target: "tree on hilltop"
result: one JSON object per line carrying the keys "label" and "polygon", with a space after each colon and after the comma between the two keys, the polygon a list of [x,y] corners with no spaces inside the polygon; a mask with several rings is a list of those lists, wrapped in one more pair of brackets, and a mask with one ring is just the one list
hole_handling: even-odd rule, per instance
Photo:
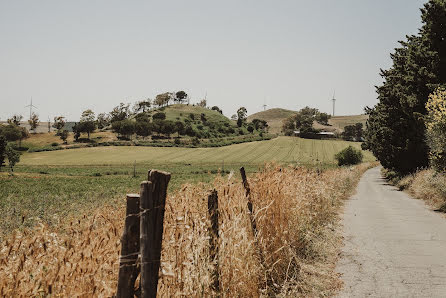
{"label": "tree on hilltop", "polygon": [[40,120],[39,122],[39,118],[38,115],[33,112],[30,119],[28,121],[29,124],[32,131],[33,130],[35,134],[36,132],[36,128],[38,127]]}

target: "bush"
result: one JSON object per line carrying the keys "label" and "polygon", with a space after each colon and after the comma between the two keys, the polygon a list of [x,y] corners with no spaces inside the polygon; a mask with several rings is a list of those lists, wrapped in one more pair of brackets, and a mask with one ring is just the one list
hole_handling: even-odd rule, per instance
{"label": "bush", "polygon": [[439,172],[446,172],[446,137],[445,139],[446,131],[446,90],[442,89],[439,89],[429,96],[429,100],[426,104],[426,109],[428,113],[426,124],[426,129],[427,143],[429,147],[429,160],[434,169]]}
{"label": "bush", "polygon": [[335,155],[335,159],[338,161],[338,165],[340,166],[347,165],[354,165],[362,162],[363,156],[362,152],[358,149],[355,148],[351,146],[349,146],[341,151]]}
{"label": "bush", "polygon": [[50,144],[52,145],[50,146],[54,146],[53,147],[60,145],[56,142],[54,142]]}

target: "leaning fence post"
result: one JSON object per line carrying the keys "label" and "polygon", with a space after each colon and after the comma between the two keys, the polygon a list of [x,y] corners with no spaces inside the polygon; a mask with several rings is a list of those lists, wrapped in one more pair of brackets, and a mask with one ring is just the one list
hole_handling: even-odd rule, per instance
{"label": "leaning fence post", "polygon": [[240,170],[244,188],[246,193],[245,194],[248,201],[248,207],[251,224],[254,236],[254,240],[257,253],[261,265],[266,271],[266,284],[268,288],[268,295],[272,295],[273,290],[272,286],[274,284],[270,273],[267,269],[264,257],[260,246],[258,240],[257,235],[258,237],[258,232],[256,220],[254,214],[252,201],[251,196],[251,191],[246,175],[244,167],[241,167]]}
{"label": "leaning fence post", "polygon": [[219,277],[219,268],[218,251],[219,253],[218,240],[219,235],[218,233],[219,227],[218,222],[219,218],[218,203],[218,194],[215,189],[208,195],[208,210],[210,218],[211,224],[211,228],[209,232],[210,236],[209,242],[210,246],[210,260],[213,264],[215,261],[214,270],[212,276],[212,282],[211,286],[213,290],[218,294],[220,292]]}
{"label": "leaning fence post", "polygon": [[141,211],[140,222],[141,235],[140,239],[141,247],[141,297],[145,298],[150,297],[156,297],[157,292],[158,278],[160,263],[164,214],[168,183],[171,177],[170,173],[152,170],[148,174],[148,181],[141,182],[141,200],[140,207]]}
{"label": "leaning fence post", "polygon": [[123,234],[121,240],[121,252],[117,291],[117,298],[126,297],[133,297],[135,293],[135,282],[138,275],[137,260],[140,247],[139,243],[140,233],[139,213],[140,197],[138,194],[128,194],[127,198],[126,215]]}

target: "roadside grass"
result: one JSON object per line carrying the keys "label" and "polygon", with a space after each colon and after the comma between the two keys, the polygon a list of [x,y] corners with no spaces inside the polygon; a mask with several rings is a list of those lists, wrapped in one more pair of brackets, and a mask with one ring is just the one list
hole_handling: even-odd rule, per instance
{"label": "roadside grass", "polygon": [[394,181],[399,189],[408,191],[413,197],[424,200],[429,205],[437,211],[446,212],[446,174],[439,173],[432,169],[425,169],[401,178],[396,181]]}

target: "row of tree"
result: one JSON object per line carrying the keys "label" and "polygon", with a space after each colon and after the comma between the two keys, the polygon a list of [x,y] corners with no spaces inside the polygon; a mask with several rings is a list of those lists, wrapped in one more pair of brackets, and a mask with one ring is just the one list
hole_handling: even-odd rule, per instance
{"label": "row of tree", "polygon": [[405,173],[414,171],[418,168],[426,167],[429,163],[429,140],[426,136],[426,123],[428,116],[426,105],[430,94],[434,92],[437,88],[446,87],[446,0],[429,0],[421,10],[422,26],[418,34],[407,36],[405,41],[400,41],[400,46],[390,55],[393,63],[389,70],[381,70],[381,75],[384,80],[383,84],[377,87],[379,103],[372,108],[365,108],[369,117],[366,127],[365,142],[365,147],[371,150],[385,168]]}

